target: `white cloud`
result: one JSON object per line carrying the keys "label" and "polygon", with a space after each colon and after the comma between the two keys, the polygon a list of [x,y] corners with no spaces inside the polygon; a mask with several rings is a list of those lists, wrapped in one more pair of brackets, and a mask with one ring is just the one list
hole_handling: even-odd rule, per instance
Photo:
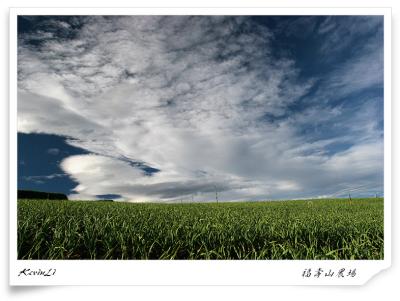
{"label": "white cloud", "polygon": [[[90,17],[73,40],[59,40],[52,38],[35,50],[21,43],[19,56],[18,130],[26,133],[39,132],[63,135],[74,138],[68,142],[94,153],[68,157],[61,164],[62,169],[78,182],[75,198],[89,199],[102,194],[120,194],[125,200],[140,201],[158,200],[171,201],[193,196],[199,200],[215,199],[215,189],[222,200],[298,197],[311,194],[318,195],[335,192],[343,188],[344,179],[353,185],[366,185],[372,176],[380,173],[382,155],[380,151],[381,143],[361,142],[348,150],[330,157],[324,149],[333,142],[352,139],[346,136],[330,140],[306,141],[298,132],[298,124],[309,124],[307,118],[311,116],[320,118],[320,122],[330,122],[341,114],[333,112],[324,118],[320,111],[297,114],[278,122],[266,122],[265,115],[281,116],[285,114],[287,106],[306,94],[313,85],[314,80],[300,81],[294,61],[289,58],[275,59],[271,54],[272,32],[244,18],[204,17],[146,17]],[[160,170],[150,176],[120,158],[129,158]],[[330,78],[339,78],[342,73],[344,90],[350,75],[339,69]],[[360,72],[365,70],[361,61],[353,63]],[[371,83],[363,79],[357,86],[363,87]],[[58,24],[67,30],[68,26]]]}

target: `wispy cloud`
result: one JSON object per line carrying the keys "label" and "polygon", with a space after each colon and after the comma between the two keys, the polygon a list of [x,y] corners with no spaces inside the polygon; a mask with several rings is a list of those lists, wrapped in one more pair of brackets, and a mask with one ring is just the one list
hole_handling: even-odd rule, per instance
{"label": "wispy cloud", "polygon": [[57,148],[49,148],[47,151],[47,153],[51,155],[55,155],[55,156],[59,154],[60,152],[61,151]]}
{"label": "wispy cloud", "polygon": [[[19,62],[18,130],[25,133],[42,132],[74,137],[68,142],[93,153],[66,158],[61,164],[62,169],[79,183],[74,197],[88,199],[100,194],[117,194],[128,200],[175,200],[194,195],[199,200],[214,199],[216,189],[224,200],[296,197],[327,194],[351,187],[382,185],[382,130],[376,125],[381,99],[363,94],[363,100],[354,100],[354,106],[336,100],[381,84],[382,58],[380,47],[349,55],[323,76],[302,76],[294,55],[273,55],[278,32],[247,17],[215,17],[159,16],[107,17],[91,16],[73,20],[77,25],[54,19],[49,32],[41,30],[20,35]],[[324,43],[341,21],[328,18],[322,23],[310,18],[304,26],[313,26],[310,32],[319,35]],[[147,174],[142,168],[133,166],[129,161],[138,161],[159,171]],[[336,146],[347,143],[347,148]],[[374,29],[364,28],[367,33]]]}
{"label": "wispy cloud", "polygon": [[29,181],[34,182],[38,184],[42,184],[45,183],[46,180],[51,180],[56,178],[60,178],[68,176],[67,174],[53,174],[49,175],[45,175],[27,176],[22,177],[27,181]]}

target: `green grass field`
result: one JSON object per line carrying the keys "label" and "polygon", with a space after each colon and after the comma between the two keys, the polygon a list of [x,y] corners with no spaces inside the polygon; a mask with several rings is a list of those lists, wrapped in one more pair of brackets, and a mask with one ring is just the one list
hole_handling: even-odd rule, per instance
{"label": "green grass field", "polygon": [[18,200],[18,259],[25,259],[383,259],[383,241],[384,237],[383,216],[383,198],[377,199],[355,199],[351,201],[342,199],[326,200],[220,203],[162,204],[140,204],[107,202],[73,201]]}

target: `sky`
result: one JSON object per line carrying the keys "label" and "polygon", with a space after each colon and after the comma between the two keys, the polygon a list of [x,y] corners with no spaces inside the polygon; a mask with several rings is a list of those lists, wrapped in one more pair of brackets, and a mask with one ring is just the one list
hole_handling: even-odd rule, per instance
{"label": "sky", "polygon": [[18,188],[67,193],[70,199],[92,200],[106,198],[135,202],[213,201],[217,195],[223,201],[346,197],[350,193],[352,197],[383,196],[383,16],[18,16]]}

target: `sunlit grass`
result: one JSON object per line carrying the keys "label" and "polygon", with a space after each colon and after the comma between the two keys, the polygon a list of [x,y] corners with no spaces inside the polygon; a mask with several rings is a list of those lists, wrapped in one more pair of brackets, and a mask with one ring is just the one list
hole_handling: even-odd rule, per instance
{"label": "sunlit grass", "polygon": [[354,199],[350,202],[343,199],[333,200],[290,201],[190,204],[145,204],[32,200],[18,200],[18,259],[25,259],[383,259],[383,199]]}

